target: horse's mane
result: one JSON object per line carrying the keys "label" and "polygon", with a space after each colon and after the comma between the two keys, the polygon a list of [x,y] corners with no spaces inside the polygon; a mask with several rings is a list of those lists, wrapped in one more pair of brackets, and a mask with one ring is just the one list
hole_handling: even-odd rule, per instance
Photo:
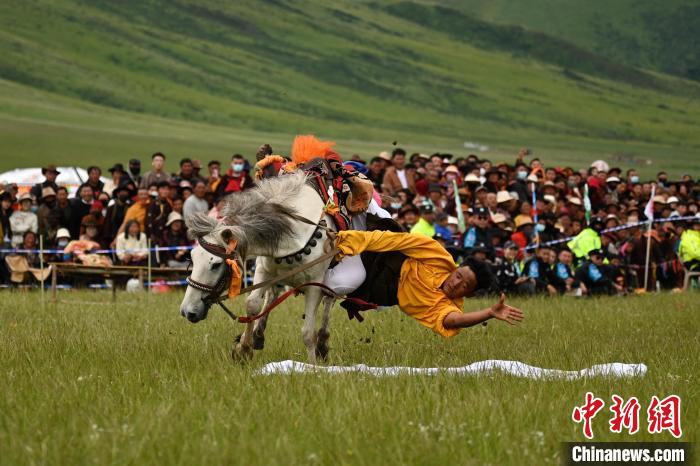
{"label": "horse's mane", "polygon": [[259,181],[257,186],[245,191],[228,195],[224,200],[221,222],[200,213],[185,219],[190,236],[194,238],[205,236],[221,228],[229,228],[237,242],[239,253],[245,258],[248,246],[251,242],[260,245],[268,245],[270,254],[277,250],[281,242],[293,233],[293,223],[290,215],[297,212],[289,203],[302,189],[307,179],[303,170],[289,174]]}

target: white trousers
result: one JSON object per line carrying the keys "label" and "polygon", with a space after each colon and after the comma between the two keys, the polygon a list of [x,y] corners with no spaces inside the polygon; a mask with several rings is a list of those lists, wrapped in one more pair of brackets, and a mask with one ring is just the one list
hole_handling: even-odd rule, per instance
{"label": "white trousers", "polygon": [[[325,275],[324,284],[328,286],[340,295],[346,295],[356,290],[364,281],[366,277],[366,272],[362,263],[360,255],[354,256],[346,256],[333,268],[328,270]],[[370,203],[367,212],[374,214],[382,218],[391,218],[390,214],[379,206],[374,199]],[[361,214],[353,217],[353,229],[362,231],[366,230],[366,214]]]}

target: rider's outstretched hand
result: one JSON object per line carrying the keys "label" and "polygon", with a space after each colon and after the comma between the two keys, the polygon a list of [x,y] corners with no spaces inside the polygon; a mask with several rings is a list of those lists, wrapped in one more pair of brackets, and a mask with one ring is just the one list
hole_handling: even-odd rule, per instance
{"label": "rider's outstretched hand", "polygon": [[517,324],[522,321],[524,317],[522,311],[509,305],[505,304],[506,294],[502,292],[499,300],[490,307],[490,315],[494,318],[504,321],[511,325]]}

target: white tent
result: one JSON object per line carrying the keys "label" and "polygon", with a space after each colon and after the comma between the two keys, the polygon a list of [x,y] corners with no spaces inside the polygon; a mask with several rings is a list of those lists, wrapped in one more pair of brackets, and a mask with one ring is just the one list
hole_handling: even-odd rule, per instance
{"label": "white tent", "polygon": [[[25,191],[27,187],[30,187],[44,180],[41,168],[19,168],[0,174],[0,185],[11,183],[17,184],[21,191]],[[81,185],[84,181],[88,179],[88,174],[85,169],[78,167],[58,167],[59,174],[56,181],[59,186],[66,186],[71,191]],[[105,178],[100,179],[105,182]],[[25,189],[20,188],[25,187]]]}

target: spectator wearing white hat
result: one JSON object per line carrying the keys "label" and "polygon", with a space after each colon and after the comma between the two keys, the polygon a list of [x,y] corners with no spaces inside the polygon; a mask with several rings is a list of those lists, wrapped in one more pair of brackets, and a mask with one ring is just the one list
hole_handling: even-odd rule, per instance
{"label": "spectator wearing white hat", "polygon": [[36,212],[38,221],[39,230],[43,236],[47,239],[52,236],[49,231],[51,228],[51,221],[50,217],[56,205],[56,191],[51,187],[44,187],[41,192],[40,204]]}
{"label": "spectator wearing white hat", "polygon": [[18,197],[18,201],[20,208],[11,215],[10,220],[12,235],[11,243],[13,247],[19,247],[23,242],[23,236],[26,231],[31,231],[38,234],[38,219],[36,214],[32,210],[32,196],[28,193],[24,193]]}
{"label": "spectator wearing white hat", "polygon": [[189,250],[184,248],[192,244],[187,237],[185,224],[181,215],[176,212],[171,212],[168,217],[162,240],[160,243],[163,247],[172,248],[161,252],[159,260],[161,267],[167,266],[173,268],[186,268],[189,260]]}
{"label": "spectator wearing white hat", "polygon": [[678,210],[679,205],[680,201],[678,197],[676,196],[671,196],[666,200],[667,204],[672,211],[669,217],[674,217],[681,216],[681,214]]}
{"label": "spectator wearing white hat", "polygon": [[69,261],[71,257],[70,253],[64,253],[62,252],[71,241],[70,233],[68,229],[62,227],[57,230],[55,236],[52,241],[45,243],[45,248],[55,250],[54,252],[46,255],[46,262],[56,262]]}
{"label": "spectator wearing white hat", "polygon": [[512,219],[516,215],[516,211],[518,202],[518,198],[517,193],[515,196],[508,191],[503,190],[496,193],[497,211],[503,214]]}

